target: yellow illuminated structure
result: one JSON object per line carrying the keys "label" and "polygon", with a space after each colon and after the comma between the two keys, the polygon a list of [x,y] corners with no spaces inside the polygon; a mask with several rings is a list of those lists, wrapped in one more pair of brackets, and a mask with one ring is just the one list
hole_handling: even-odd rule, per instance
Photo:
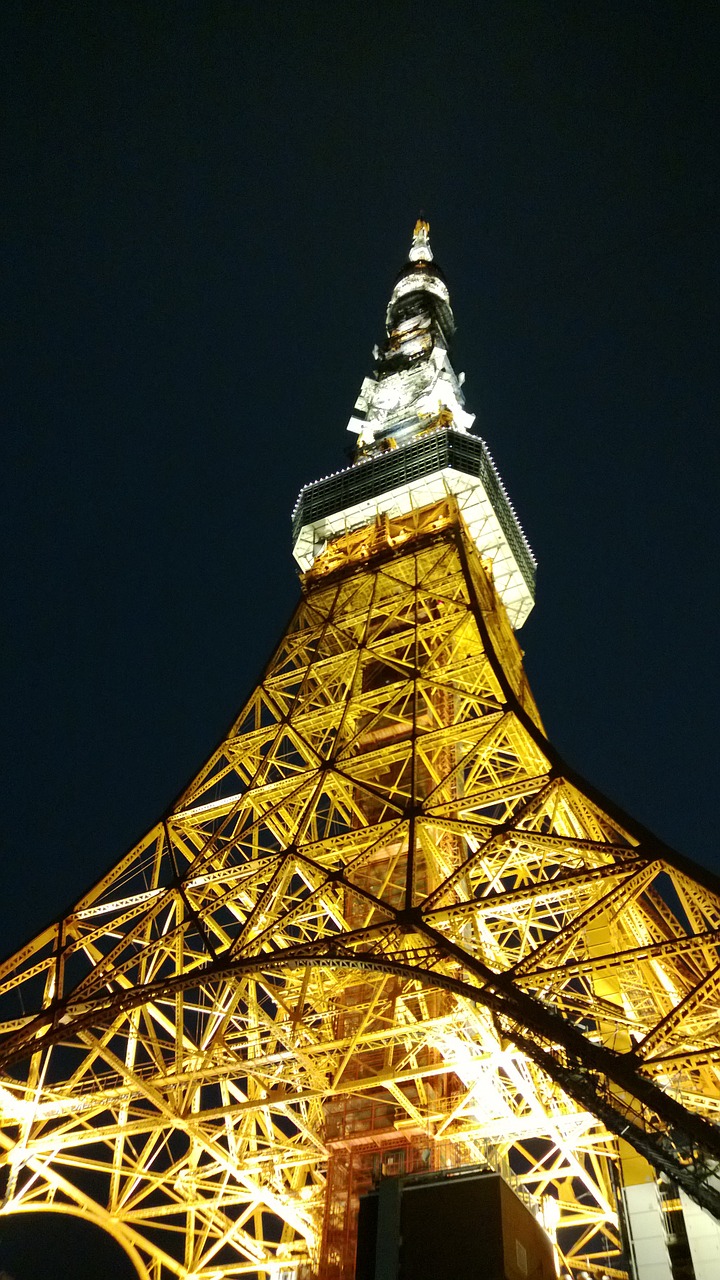
{"label": "yellow illuminated structure", "polygon": [[[350,424],[360,439],[355,465],[302,491],[295,517],[295,552],[304,567],[301,601],[266,670],[224,741],[165,819],[68,913],[0,967],[2,1212],[72,1212],[107,1229],[128,1252],[143,1280],[212,1280],[240,1276],[352,1280],[358,1196],[382,1176],[476,1164],[499,1170],[534,1205],[557,1245],[561,1269],[575,1276],[648,1275],[639,1222],[684,1216],[696,1277],[704,1280],[701,1236],[711,1251],[720,1203],[720,887],[709,874],[678,857],[571,772],[545,737],[513,631],[531,607],[534,562],[484,445],[473,435],[447,351],[453,317],[421,223],[388,310],[388,338]],[[671,1277],[670,1231],[661,1243]]]}

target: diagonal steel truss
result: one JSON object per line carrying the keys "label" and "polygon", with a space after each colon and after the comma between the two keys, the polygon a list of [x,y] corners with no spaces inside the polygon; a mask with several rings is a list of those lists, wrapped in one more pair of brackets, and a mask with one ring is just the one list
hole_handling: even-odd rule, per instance
{"label": "diagonal steel truss", "polygon": [[715,1214],[720,1214],[720,895],[715,880],[665,847],[571,773],[546,740],[505,612],[451,498],[444,502],[336,539],[304,578],[302,600],[262,679],[222,744],[165,818],[64,917],[0,966],[0,1155],[4,1168],[3,1212],[46,1210],[78,1214],[106,1228],[126,1250],[144,1279],[352,1274],[353,1211],[361,1181],[402,1157],[405,1169],[488,1162],[540,1201],[566,1267],[619,1275],[618,1178],[634,1149]]}

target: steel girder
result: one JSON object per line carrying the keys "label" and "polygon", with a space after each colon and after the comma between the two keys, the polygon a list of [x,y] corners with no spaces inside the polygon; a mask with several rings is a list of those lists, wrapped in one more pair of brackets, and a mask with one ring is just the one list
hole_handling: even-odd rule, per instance
{"label": "steel girder", "polygon": [[541,1201],[567,1267],[611,1271],[621,1253],[615,1189],[626,1142],[714,1213],[720,1214],[720,1021],[720,895],[715,880],[662,845],[563,766],[544,734],[507,617],[452,500],[337,538],[303,580],[303,598],[263,677],[224,741],[163,820],[65,916],[0,966],[0,1123],[5,1212],[74,1212],[108,1229],[130,1254],[141,1277],[210,1280],[242,1275],[349,1274],[348,1254],[333,1239],[333,1217],[348,1210],[327,1192],[329,1162],[401,1142],[431,1162],[492,1164]]}

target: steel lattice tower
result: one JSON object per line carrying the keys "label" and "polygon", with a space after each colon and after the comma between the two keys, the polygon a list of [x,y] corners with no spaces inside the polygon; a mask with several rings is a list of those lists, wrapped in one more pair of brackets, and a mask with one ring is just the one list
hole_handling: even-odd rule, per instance
{"label": "steel lattice tower", "polygon": [[669,849],[571,772],[544,735],[514,634],[533,605],[534,561],[484,442],[476,436],[448,353],[454,325],[447,290],[420,222],[387,310],[387,334],[349,424],[359,439],[354,465],[302,490],[294,516],[295,553],[303,571],[301,601],[261,680],[217,750],[167,816],[67,913],[0,966],[0,1094],[3,1212],[57,1211],[77,1214],[107,1229],[128,1252],[143,1280],[216,1280],[237,1275],[352,1280],[357,1198],[381,1173],[489,1164],[536,1201],[567,1272],[625,1275],[619,1207],[631,1238],[640,1213],[712,1225],[720,1210],[720,883]]}

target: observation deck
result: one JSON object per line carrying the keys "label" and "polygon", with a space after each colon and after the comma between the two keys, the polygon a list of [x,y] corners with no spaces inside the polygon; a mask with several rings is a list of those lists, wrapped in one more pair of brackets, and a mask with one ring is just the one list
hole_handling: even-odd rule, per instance
{"label": "observation deck", "polygon": [[294,556],[303,571],[308,569],[334,536],[363,527],[383,512],[393,517],[436,501],[453,493],[480,554],[492,563],[494,581],[515,631],[521,627],[534,605],[536,562],[484,440],[461,430],[444,426],[414,436],[408,442],[361,459],[353,465],[302,488],[292,514]]}

